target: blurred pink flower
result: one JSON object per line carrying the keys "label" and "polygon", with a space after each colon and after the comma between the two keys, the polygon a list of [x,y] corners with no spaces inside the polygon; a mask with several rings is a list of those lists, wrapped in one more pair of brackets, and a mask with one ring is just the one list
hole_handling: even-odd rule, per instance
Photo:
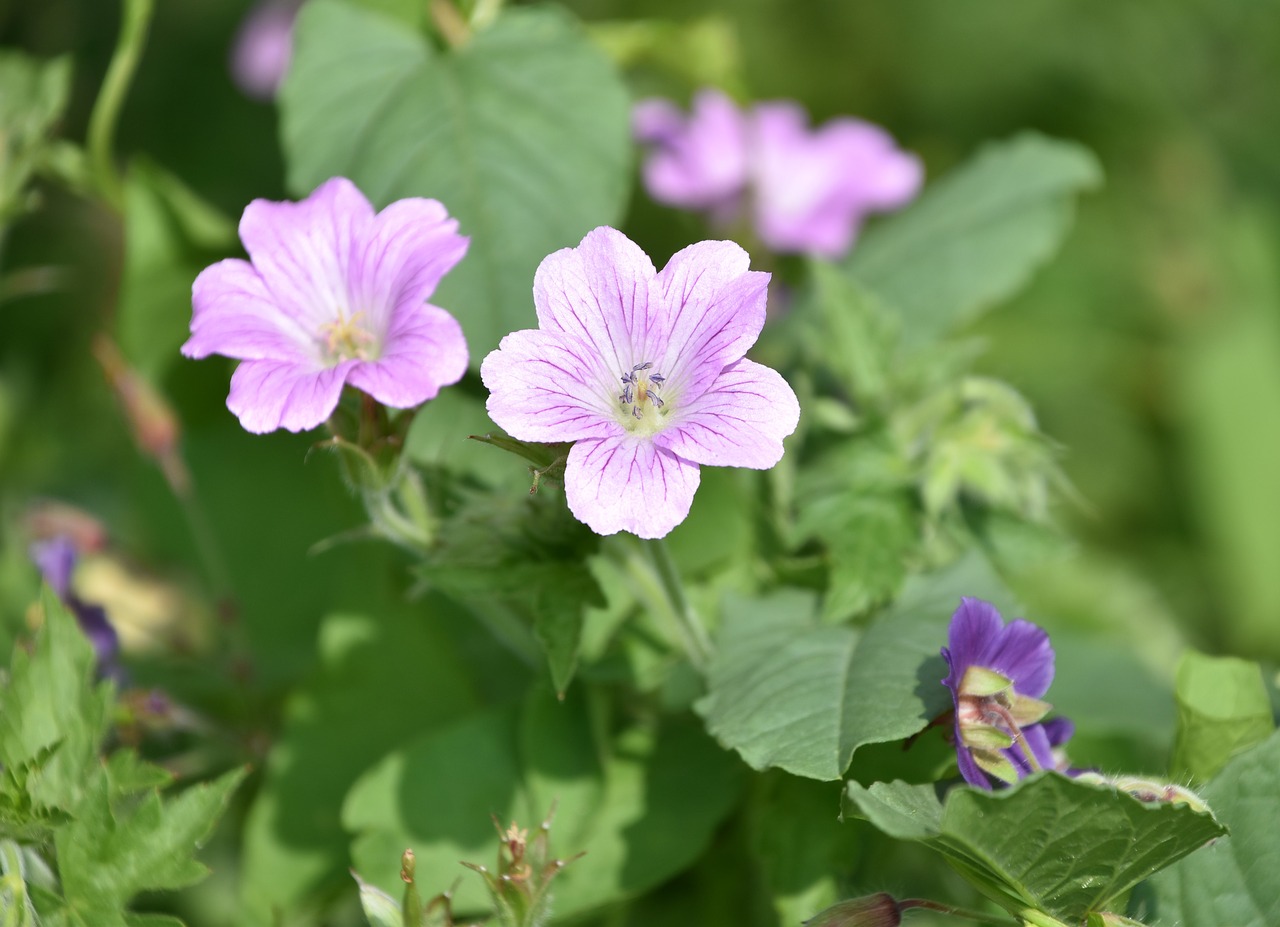
{"label": "blurred pink flower", "polygon": [[632,112],[635,138],[650,146],[643,170],[645,185],[656,201],[707,213],[714,224],[724,227],[748,214],[756,234],[766,246],[778,253],[811,253],[832,259],[849,251],[867,214],[901,208],[917,194],[924,176],[919,157],[899,149],[886,131],[869,123],[841,116],[811,131],[803,108],[786,101],[762,103],[745,113],[720,91],[706,88],[695,95],[691,111],[687,116],[667,100],[642,100]]}
{"label": "blurred pink flower", "polygon": [[263,0],[246,15],[233,41],[230,59],[230,69],[233,80],[245,95],[256,100],[269,101],[273,99],[287,71],[292,52],[293,26],[301,0]]}
{"label": "blurred pink flower", "polygon": [[426,302],[442,278],[465,254],[469,239],[457,234],[457,223],[435,199],[402,198],[377,213],[351,180],[334,177],[299,203],[255,200],[245,209],[238,231],[251,260],[227,259],[206,268],[193,283],[191,334],[181,353],[199,359],[214,353],[243,360],[233,375],[227,404],[246,430],[260,434],[282,427],[294,432],[323,424],[334,409],[347,382],[389,407],[410,408],[436,396],[441,387],[457,382],[466,370],[469,355],[460,325],[448,311]]}

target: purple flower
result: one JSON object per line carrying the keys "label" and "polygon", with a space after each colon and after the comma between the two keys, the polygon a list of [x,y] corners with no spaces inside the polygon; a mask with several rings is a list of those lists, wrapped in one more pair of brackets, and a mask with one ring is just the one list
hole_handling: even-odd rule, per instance
{"label": "purple flower", "polygon": [[923,168],[917,156],[899,151],[890,135],[878,126],[850,118],[835,118],[811,133],[803,109],[789,102],[761,103],[755,110],[753,190],[756,233],[775,253],[808,252],[833,259],[849,252],[866,214],[898,209],[913,199],[922,184]]}
{"label": "purple flower", "polygon": [[806,252],[834,258],[848,252],[867,213],[900,208],[917,195],[924,173],[918,157],[899,150],[884,129],[852,118],[838,118],[810,131],[804,110],[792,102],[767,102],[744,114],[720,91],[707,89],[696,94],[688,117],[666,100],[642,100],[632,113],[635,138],[651,147],[643,169],[646,186],[653,198],[668,205],[707,212],[714,223],[723,227],[738,221],[749,208],[753,227],[763,243],[778,253]]}
{"label": "purple flower", "polygon": [[704,90],[695,95],[688,119],[673,103],[659,99],[640,101],[633,110],[633,133],[638,140],[654,146],[643,167],[645,183],[651,195],[658,201],[681,208],[702,211],[727,210],[726,219],[730,221],[749,179],[748,126],[745,117],[728,97],[716,90]]}
{"label": "purple flower", "polygon": [[300,3],[296,0],[266,0],[253,8],[242,22],[233,42],[230,59],[230,69],[233,80],[245,95],[255,100],[268,101],[273,99],[286,73],[292,56],[293,28]]}
{"label": "purple flower", "polygon": [[794,392],[776,371],[743,358],[763,327],[769,274],[749,271],[749,255],[732,242],[704,241],[679,251],[659,274],[645,253],[619,231],[602,227],[588,234],[578,247],[550,254],[537,269],[533,293],[541,329],[513,332],[483,362],[480,375],[491,392],[487,407],[492,419],[517,439],[542,442],[574,442],[565,469],[566,498],[573,515],[601,535],[625,530],[646,538],[663,537],[687,516],[703,465],[770,468],[783,456],[782,440],[798,425],[799,406]]}
{"label": "purple flower", "polygon": [[299,203],[255,200],[245,209],[238,231],[252,262],[230,258],[206,268],[194,282],[191,336],[181,349],[184,355],[198,359],[216,353],[243,360],[233,375],[227,405],[249,432],[262,433],[282,427],[292,431],[308,430],[324,422],[335,408],[346,382],[388,406],[408,409],[436,396],[441,387],[459,381],[466,369],[469,355],[459,323],[446,311],[426,302],[445,273],[464,256],[468,243],[439,201],[413,198],[394,202],[378,214],[351,181],[334,177]]}
{"label": "purple flower", "polygon": [[44,580],[75,616],[82,631],[94,648],[100,676],[123,680],[123,670],[119,663],[119,637],[101,606],[84,602],[71,590],[71,578],[77,559],[77,552],[73,543],[64,535],[32,543],[29,550],[30,557],[40,571]]}
{"label": "purple flower", "polygon": [[1054,654],[1046,633],[1035,625],[1019,618],[1005,625],[995,607],[983,600],[965,597],[954,614],[949,628],[948,645],[941,652],[951,671],[941,682],[951,690],[955,709],[954,735],[960,772],[968,783],[990,790],[993,779],[1006,785],[1040,769],[1065,768],[1065,761],[1054,751],[1070,737],[1074,726],[1065,717],[1042,721],[1051,706],[1041,700],[1054,676]]}

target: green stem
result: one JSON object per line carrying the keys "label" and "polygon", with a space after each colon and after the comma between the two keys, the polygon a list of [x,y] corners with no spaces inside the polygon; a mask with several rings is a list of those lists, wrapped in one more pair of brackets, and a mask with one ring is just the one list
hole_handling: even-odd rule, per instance
{"label": "green stem", "polygon": [[115,130],[121,108],[141,56],[154,6],[154,0],[125,0],[120,34],[89,122],[86,145],[90,164],[90,175],[99,193],[118,210],[122,210],[124,203],[123,181],[115,168],[112,152]]}
{"label": "green stem", "polygon": [[986,924],[1010,925],[1010,927],[1017,927],[1016,922],[1000,916],[956,907],[924,899],[908,899],[898,902],[899,909],[919,908],[947,914],[956,917],[980,922]]}
{"label": "green stem", "polygon": [[700,618],[687,599],[682,582],[675,564],[664,541],[659,538],[642,542],[648,553],[671,614],[684,640],[690,661],[699,670],[704,670],[712,652],[711,642]]}

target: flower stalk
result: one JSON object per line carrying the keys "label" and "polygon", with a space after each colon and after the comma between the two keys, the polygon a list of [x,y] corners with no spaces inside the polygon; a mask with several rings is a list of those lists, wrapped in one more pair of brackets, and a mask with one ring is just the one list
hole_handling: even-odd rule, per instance
{"label": "flower stalk", "polygon": [[87,135],[87,148],[91,179],[98,193],[119,212],[124,209],[124,186],[113,160],[114,137],[119,114],[141,57],[154,8],[154,0],[124,0],[121,31],[90,119]]}

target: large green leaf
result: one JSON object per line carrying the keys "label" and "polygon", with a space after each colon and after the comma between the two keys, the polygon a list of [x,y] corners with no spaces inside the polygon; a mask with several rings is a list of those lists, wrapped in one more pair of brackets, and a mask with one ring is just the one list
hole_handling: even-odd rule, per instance
{"label": "large green leaf", "polygon": [[708,680],[708,695],[697,705],[714,737],[739,752],[753,768],[778,767],[801,776],[823,780],[840,779],[858,746],[902,739],[916,733],[949,704],[940,680],[947,674],[938,651],[946,642],[946,627],[962,595],[975,595],[1007,605],[1008,597],[982,557],[972,554],[943,571],[911,580],[899,600],[864,632],[848,627],[823,627],[816,621],[813,599],[793,593],[753,603],[737,603],[728,609]]}
{"label": "large green leaf", "polygon": [[797,924],[840,899],[840,881],[854,872],[864,855],[865,833],[842,825],[838,816],[840,788],[833,784],[812,782],[779,772],[762,777],[752,797],[749,821],[752,850],[781,925]]}
{"label": "large green leaf", "polygon": [[[1027,911],[1047,913],[1071,924],[1081,923],[1090,913],[1106,910],[1139,882],[1226,832],[1211,816],[1183,804],[1145,803],[1113,788],[1084,783],[1052,772],[1030,777],[1009,790],[987,791],[966,787],[952,789],[940,807],[931,786],[877,783],[867,788],[851,781],[847,786],[846,797],[859,814],[894,837],[921,841],[940,851],[955,868],[979,889],[1017,915]],[[1227,923],[1208,920],[1187,923]]]}
{"label": "large green leaf", "polygon": [[[544,818],[553,799],[559,801],[551,834],[553,851],[563,858],[586,851],[555,880],[556,916],[567,918],[647,889],[687,867],[702,853],[715,827],[734,804],[741,782],[741,767],[687,720],[667,719],[658,730],[632,727],[604,746],[594,736],[586,696],[578,689],[561,703],[549,691],[533,695],[522,707],[477,714],[448,729],[410,741],[365,775],[350,792],[343,810],[344,823],[357,834],[351,853],[362,876],[389,891],[396,891],[400,853],[408,846],[417,854],[417,880],[423,892],[444,890],[462,873],[458,860],[492,865],[499,844],[489,814],[528,826]],[[479,878],[466,877],[454,895],[459,910],[474,911],[487,907]]]}
{"label": "large green leaf", "polygon": [[369,616],[338,614],[327,617],[320,633],[321,666],[315,677],[290,701],[284,733],[270,755],[264,780],[246,824],[242,889],[246,913],[253,923],[271,923],[272,910],[291,915],[322,882],[344,883],[348,840],[338,819],[341,801],[353,782],[405,737],[441,727],[475,708],[480,699],[464,669],[456,646],[444,631],[452,624],[471,620],[439,597],[430,597],[422,614],[397,610]]}
{"label": "large green leaf", "polygon": [[1272,927],[1280,922],[1280,799],[1280,732],[1259,746],[1233,759],[1201,793],[1218,818],[1230,828],[1231,834],[1157,876],[1151,881],[1156,907],[1154,923],[1167,927],[1178,925],[1230,925],[1234,927]]}
{"label": "large green leaf", "polygon": [[856,280],[903,314],[902,334],[905,341],[919,343],[946,333],[1017,291],[1055,251],[1069,227],[1076,193],[1097,186],[1102,176],[1097,162],[1088,150],[1078,145],[1029,134],[983,148],[973,159],[929,187],[913,205],[868,231],[848,261],[848,268]]}
{"label": "large green leaf", "polygon": [[1275,730],[1270,701],[1258,664],[1230,657],[1211,657],[1188,650],[1179,667],[1177,677],[1178,730],[1171,765],[1171,774],[1201,782],[1208,781],[1235,755],[1264,740]]}
{"label": "large green leaf", "polygon": [[534,326],[531,290],[535,267],[547,253],[576,243],[590,228],[619,221],[630,185],[627,93],[614,67],[565,12],[551,7],[511,9],[457,50],[438,52],[422,35],[402,23],[335,0],[315,0],[302,11],[296,29],[295,57],[281,94],[282,130],[290,186],[301,195],[333,175],[348,175],[378,206],[400,197],[427,196],[442,200],[472,239],[467,259],[446,278],[433,300],[456,314],[465,329],[475,367],[508,331]]}

